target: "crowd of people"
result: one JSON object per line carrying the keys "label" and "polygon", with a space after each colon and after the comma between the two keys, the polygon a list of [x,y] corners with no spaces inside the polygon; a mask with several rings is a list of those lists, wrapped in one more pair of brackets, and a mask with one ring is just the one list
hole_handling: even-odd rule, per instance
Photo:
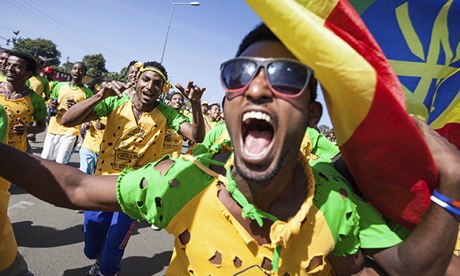
{"label": "crowd of people", "polygon": [[[100,80],[87,85],[82,82],[87,68],[83,62],[73,63],[70,82],[53,82],[46,78],[47,73],[34,58],[24,53],[5,51],[1,52],[0,101],[0,154],[3,161],[0,169],[0,275],[25,275],[28,270],[26,262],[18,251],[12,228],[6,213],[11,182],[37,197],[61,207],[84,210],[84,254],[95,261],[87,275],[117,275],[125,248],[138,220],[143,220],[175,236],[174,252],[168,268],[168,275],[224,275],[268,273],[280,275],[382,273],[392,275],[460,275],[460,261],[454,252],[459,231],[460,195],[459,151],[434,132],[422,120],[414,120],[433,155],[440,177],[434,201],[423,222],[410,231],[387,219],[362,197],[346,167],[336,165],[342,160],[338,146],[315,129],[322,115],[321,105],[316,101],[317,82],[311,69],[298,61],[266,25],[260,24],[243,39],[235,57],[222,64],[221,79],[226,92],[222,102],[209,104],[201,100],[206,89],[190,81],[185,85],[175,84],[176,92],[166,94],[172,89],[166,68],[156,61],[132,61],[128,66],[128,82]],[[28,141],[34,141],[36,134],[47,130],[41,158],[26,153]],[[67,165],[80,136],[83,140],[80,150],[80,170]],[[34,178],[30,179],[17,168],[25,168]]]}

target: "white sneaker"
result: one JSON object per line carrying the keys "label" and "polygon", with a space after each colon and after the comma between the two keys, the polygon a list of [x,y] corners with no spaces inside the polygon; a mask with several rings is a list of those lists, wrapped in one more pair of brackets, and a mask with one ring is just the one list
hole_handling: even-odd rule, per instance
{"label": "white sneaker", "polygon": [[155,226],[157,225],[152,224],[151,226],[151,230],[152,228],[153,230],[158,231],[162,230],[162,228]]}
{"label": "white sneaker", "polygon": [[89,272],[88,270],[87,276],[100,276],[99,263],[99,262],[97,259],[96,262],[91,266]]}

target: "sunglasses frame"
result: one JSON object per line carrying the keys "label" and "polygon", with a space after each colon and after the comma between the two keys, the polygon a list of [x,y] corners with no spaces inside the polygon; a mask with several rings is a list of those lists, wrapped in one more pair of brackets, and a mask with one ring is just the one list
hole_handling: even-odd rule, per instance
{"label": "sunglasses frame", "polygon": [[[221,84],[225,91],[227,96],[230,99],[239,96],[245,92],[248,87],[254,79],[258,74],[261,67],[265,70],[265,78],[268,85],[272,93],[281,98],[293,99],[299,97],[305,90],[309,85],[314,74],[313,70],[309,67],[302,63],[298,61],[293,59],[283,58],[263,58],[241,57],[236,57],[225,62],[221,64],[220,69],[221,73],[220,74]],[[307,73],[307,78],[303,87],[298,93],[294,94],[288,94],[277,91],[271,84],[267,71],[267,67],[274,62],[279,62],[285,61],[290,63],[294,63],[303,67],[304,67]],[[247,61],[251,62],[256,63],[256,69],[254,75],[250,79],[247,84],[240,88],[236,89],[231,89],[227,88],[224,82],[223,77],[223,70],[226,65],[233,62],[238,60]]]}

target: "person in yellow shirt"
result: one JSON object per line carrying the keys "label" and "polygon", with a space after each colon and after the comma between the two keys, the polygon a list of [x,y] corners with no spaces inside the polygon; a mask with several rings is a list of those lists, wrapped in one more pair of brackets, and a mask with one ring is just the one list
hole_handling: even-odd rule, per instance
{"label": "person in yellow shirt", "polygon": [[[127,169],[118,176],[92,176],[83,174],[75,169],[29,156],[0,145],[0,156],[6,156],[10,162],[0,168],[0,175],[15,182],[40,198],[64,207],[123,211],[135,218],[158,224],[175,236],[174,251],[167,275],[203,274],[226,275],[242,274],[253,275],[320,275],[349,274],[352,268],[357,272],[364,269],[362,261],[356,267],[332,266],[331,258],[341,258],[348,264],[362,259],[361,251],[368,255],[390,275],[443,275],[449,264],[458,265],[460,258],[451,256],[458,228],[458,217],[451,211],[433,202],[424,219],[406,240],[402,241],[387,226],[374,209],[351,191],[346,182],[331,166],[308,167],[306,156],[298,151],[306,127],[318,119],[318,111],[311,103],[313,71],[299,60],[274,36],[263,36],[269,31],[264,29],[259,39],[254,34],[245,40],[236,58],[226,61],[221,69],[221,76],[226,86],[226,122],[233,146],[233,154],[224,148],[199,156],[184,156],[177,159],[164,158],[137,170]],[[430,151],[439,174],[439,189],[448,197],[458,202],[460,195],[460,171],[455,169],[460,166],[460,152],[421,121],[413,118]],[[30,179],[14,168],[25,164],[36,178]],[[451,275],[459,275],[458,267]],[[269,85],[276,80],[280,86]],[[287,91],[282,89],[288,85],[291,89]],[[266,70],[272,65],[275,70]],[[361,212],[364,206],[368,212]]]}
{"label": "person in yellow shirt", "polygon": [[43,67],[43,61],[39,58],[37,58],[37,69],[32,77],[27,80],[26,85],[34,91],[38,95],[43,97],[46,102],[49,99],[50,95],[50,85],[47,78],[44,77],[40,75],[40,73]]}
{"label": "person in yellow shirt", "polygon": [[6,81],[0,84],[0,102],[3,106],[8,114],[9,122],[8,144],[13,147],[23,151],[27,151],[27,134],[33,134],[43,132],[46,128],[46,107],[43,98],[35,93],[26,86],[26,82],[36,70],[36,62],[30,55],[18,52],[12,52],[6,63]]}
{"label": "person in yellow shirt", "polygon": [[[22,256],[18,251],[16,242],[12,226],[7,214],[10,195],[9,191],[10,182],[0,177],[0,257],[0,276],[19,275],[25,275],[28,271],[27,264]],[[7,143],[8,135],[8,116],[0,103],[0,143]]]}
{"label": "person in yellow shirt", "polygon": [[83,85],[82,80],[86,73],[86,65],[82,62],[77,62],[73,64],[70,74],[72,78],[70,82],[59,82],[54,88],[51,95],[51,99],[48,103],[48,108],[51,110],[57,110],[56,115],[50,117],[47,133],[44,143],[43,150],[41,156],[42,158],[54,161],[63,164],[67,164],[74,149],[74,146],[80,132],[81,124],[73,127],[66,127],[61,122],[62,117],[71,106],[92,96],[92,93],[90,89]]}
{"label": "person in yellow shirt", "polygon": [[[92,97],[75,105],[66,112],[62,118],[63,125],[70,126],[78,125],[99,118],[107,117],[107,122],[102,141],[96,169],[95,175],[108,175],[119,174],[125,168],[137,169],[146,164],[162,157],[161,152],[167,130],[172,129],[192,140],[200,142],[204,137],[205,132],[203,118],[200,113],[200,99],[204,90],[190,82],[185,89],[177,83],[176,87],[189,97],[196,120],[191,124],[186,117],[159,100],[159,96],[168,90],[170,86],[166,69],[159,62],[145,62],[139,71],[134,84],[134,93],[124,93],[130,86],[114,81],[103,85],[101,90]],[[84,216],[85,246],[84,253],[90,259],[98,259],[89,272],[99,271],[105,275],[115,275],[120,269],[120,263],[127,243],[136,223],[129,216],[120,212],[85,211]]]}
{"label": "person in yellow shirt", "polygon": [[[180,135],[173,129],[168,129],[164,140],[163,147],[161,154],[164,155],[169,154],[174,157],[178,157],[182,152],[182,148],[184,137]],[[184,99],[183,95],[179,92],[174,92],[171,96],[170,100],[169,105],[183,115],[190,119],[191,114],[187,114],[183,108],[184,103]]]}
{"label": "person in yellow shirt", "polygon": [[11,53],[11,51],[6,49],[2,49],[0,53],[0,83],[5,81],[6,79],[6,62],[8,58]]}
{"label": "person in yellow shirt", "polygon": [[206,126],[206,131],[209,131],[217,126],[217,125],[222,124],[222,123],[220,119],[220,113],[221,113],[220,109],[220,105],[218,103],[214,103],[210,105],[209,109],[208,114],[205,118]]}

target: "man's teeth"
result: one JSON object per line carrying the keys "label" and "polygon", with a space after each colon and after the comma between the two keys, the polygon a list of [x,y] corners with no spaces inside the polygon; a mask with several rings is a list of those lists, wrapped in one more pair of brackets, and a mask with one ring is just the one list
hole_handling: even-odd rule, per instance
{"label": "man's teeth", "polygon": [[271,118],[268,114],[257,111],[251,111],[253,112],[248,112],[243,115],[243,122],[244,122],[249,119],[254,119],[263,120],[269,123],[271,122]]}

